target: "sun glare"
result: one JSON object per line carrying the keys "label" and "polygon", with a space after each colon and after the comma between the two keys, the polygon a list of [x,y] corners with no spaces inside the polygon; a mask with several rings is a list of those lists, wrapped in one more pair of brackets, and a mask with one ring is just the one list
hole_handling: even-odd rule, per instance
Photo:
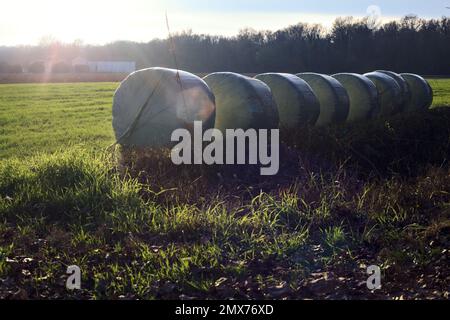
{"label": "sun glare", "polygon": [[[165,38],[167,34],[165,15],[168,11],[172,32],[191,30],[195,33],[230,36],[236,35],[240,29],[249,27],[258,30],[277,30],[299,22],[310,23],[318,23],[329,28],[339,15],[326,11],[319,13],[295,10],[273,11],[269,12],[261,10],[249,11],[242,11],[219,10],[212,0],[210,4],[198,5],[190,8],[185,1],[135,0],[129,0],[125,2],[116,0],[42,0],[38,1],[30,0],[7,0],[2,6],[2,12],[6,13],[0,21],[0,45],[38,44],[43,37],[47,37],[68,43],[78,40],[91,44],[102,44],[118,40],[127,40],[141,42],[146,42],[156,38]],[[365,6],[360,13],[351,15],[359,18],[366,16]],[[382,20],[391,20],[396,17],[388,17],[384,15]]]}
{"label": "sun glare", "polygon": [[80,38],[89,43],[102,43],[119,39],[134,40],[152,39],[158,37],[165,37],[164,8],[161,1],[149,1],[137,0],[128,2],[100,0],[92,1],[85,0],[73,1],[43,0],[37,1],[16,0],[5,3],[5,12],[12,13],[4,17],[0,23],[0,35],[2,42],[11,42],[15,44],[36,43],[44,36],[49,36],[64,42],[71,42]]}

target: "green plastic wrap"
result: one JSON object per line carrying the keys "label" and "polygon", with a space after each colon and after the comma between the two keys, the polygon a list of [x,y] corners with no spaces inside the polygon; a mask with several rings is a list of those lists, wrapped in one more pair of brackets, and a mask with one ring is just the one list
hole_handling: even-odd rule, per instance
{"label": "green plastic wrap", "polygon": [[125,146],[148,147],[171,146],[171,133],[176,129],[183,128],[192,129],[194,121],[202,121],[204,130],[214,126],[215,108],[214,97],[211,91],[202,79],[187,72],[161,68],[149,68],[132,73],[121,83],[114,95],[112,112],[113,116],[113,127],[117,142]]}
{"label": "green plastic wrap", "polygon": [[368,78],[359,74],[349,73],[342,73],[331,76],[339,81],[346,90],[348,94],[350,102],[349,113],[346,122],[354,122],[369,119],[372,113],[379,109],[378,91],[374,83]]}
{"label": "green plastic wrap", "polygon": [[375,84],[378,91],[380,104],[380,109],[376,112],[373,113],[373,116],[379,116],[377,115],[386,116],[393,115],[399,113],[402,109],[403,100],[401,88],[393,78],[389,76],[384,73],[378,72],[372,72],[363,75],[367,77]]}
{"label": "green plastic wrap", "polygon": [[216,110],[215,127],[223,132],[227,129],[271,129],[278,128],[278,124],[279,120],[277,107],[269,87],[261,81],[238,74],[229,72],[219,72],[207,75],[204,79],[214,94],[216,101]]}
{"label": "green plastic wrap", "polygon": [[391,71],[381,70],[379,70],[375,72],[378,72],[383,73],[393,78],[401,88],[402,96],[403,100],[402,105],[402,111],[406,109],[410,102],[411,98],[411,93],[408,85],[404,78],[399,74]]}
{"label": "green plastic wrap", "polygon": [[280,123],[280,128],[294,129],[308,124],[313,125],[315,124],[318,118],[320,110],[320,105],[318,100],[312,89],[305,81],[294,75],[282,73],[268,73],[258,75],[254,78],[262,81],[270,87],[278,108],[279,119]]}
{"label": "green plastic wrap", "polygon": [[422,77],[418,75],[414,74],[406,73],[400,74],[405,80],[410,88],[411,94],[411,100],[407,106],[406,111],[415,111],[426,110],[430,108],[432,104],[433,100],[433,92],[431,87],[427,81]]}
{"label": "green plastic wrap", "polygon": [[350,103],[348,95],[344,87],[335,79],[329,76],[315,73],[301,73],[296,75],[308,83],[318,98],[320,105],[320,113],[316,125],[318,126],[322,126],[335,123],[342,123],[346,121],[349,111],[349,105]]}

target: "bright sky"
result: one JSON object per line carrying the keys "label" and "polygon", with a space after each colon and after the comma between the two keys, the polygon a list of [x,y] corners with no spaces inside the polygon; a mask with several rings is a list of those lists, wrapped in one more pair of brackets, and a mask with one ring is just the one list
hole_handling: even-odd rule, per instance
{"label": "bright sky", "polygon": [[0,45],[37,44],[43,36],[50,36],[64,42],[70,42],[81,38],[85,43],[101,44],[117,40],[148,41],[154,38],[165,38],[167,34],[165,22],[165,12],[168,12],[172,32],[191,29],[195,33],[219,34],[228,36],[235,35],[243,28],[249,27],[259,30],[276,30],[299,22],[320,23],[327,27],[331,26],[335,18],[341,16],[349,16],[362,17],[367,15],[367,8],[372,5],[380,7],[383,20],[391,20],[409,14],[415,14],[425,18],[439,18],[443,16],[450,16],[450,0],[320,0],[313,1],[305,0],[144,0],[1,0],[2,16],[0,20]]}

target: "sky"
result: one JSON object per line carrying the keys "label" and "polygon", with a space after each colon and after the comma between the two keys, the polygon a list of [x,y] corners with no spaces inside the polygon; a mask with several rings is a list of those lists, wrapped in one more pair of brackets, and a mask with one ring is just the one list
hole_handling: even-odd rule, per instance
{"label": "sky", "polygon": [[360,18],[368,15],[368,7],[378,6],[382,21],[397,19],[408,14],[415,14],[424,18],[439,18],[443,16],[450,16],[450,0],[315,0],[165,0],[0,0],[1,13],[0,24],[0,45],[18,45],[37,44],[45,37],[68,43],[80,39],[89,44],[102,44],[118,40],[127,40],[145,42],[157,38],[167,38],[165,11],[169,16],[171,32],[177,32],[187,30],[197,33],[231,36],[236,35],[241,29],[249,27],[258,30],[277,30],[299,22],[322,24],[326,27],[330,27],[336,18],[342,16],[352,16]]}

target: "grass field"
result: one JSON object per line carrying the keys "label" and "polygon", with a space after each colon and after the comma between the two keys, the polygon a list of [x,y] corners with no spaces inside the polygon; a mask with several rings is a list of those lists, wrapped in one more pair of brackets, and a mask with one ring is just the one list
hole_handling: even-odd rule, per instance
{"label": "grass field", "polygon": [[72,144],[83,144],[87,147],[104,148],[113,141],[113,135],[111,123],[112,115],[111,116],[112,95],[118,83],[79,83],[75,84],[10,84],[0,85],[0,158],[12,156],[27,156],[37,152],[48,152],[67,147]]}
{"label": "grass field", "polygon": [[[114,83],[77,83],[73,84],[10,84],[0,85],[0,159],[16,156],[28,156],[38,152],[51,152],[73,145],[83,145],[88,148],[101,149],[110,145],[114,140],[111,123],[112,117],[111,113],[112,95],[118,84]],[[450,79],[431,79],[430,82],[433,88],[435,95],[433,106],[450,106]]]}
{"label": "grass field", "polygon": [[450,79],[428,79],[429,82],[433,89],[434,95],[433,107],[434,106],[450,106]]}
{"label": "grass field", "polygon": [[[107,148],[114,140],[111,125],[111,101],[117,83],[42,84],[0,85],[0,298],[111,298],[115,299],[266,298],[368,298],[408,299],[421,298],[448,299],[450,283],[450,173],[448,159],[450,152],[450,107],[450,84],[450,80],[430,80],[435,93],[433,110],[421,114],[405,115],[358,124],[320,129],[307,127],[284,138],[280,175],[270,179],[255,178],[251,169],[240,169],[232,174],[216,168],[191,167],[174,167],[161,153],[150,155],[146,165],[135,166],[125,173]],[[69,292],[65,289],[66,267],[73,264],[80,266],[82,275],[82,291]],[[379,265],[383,272],[382,289],[371,293],[366,287],[366,265]]]}

